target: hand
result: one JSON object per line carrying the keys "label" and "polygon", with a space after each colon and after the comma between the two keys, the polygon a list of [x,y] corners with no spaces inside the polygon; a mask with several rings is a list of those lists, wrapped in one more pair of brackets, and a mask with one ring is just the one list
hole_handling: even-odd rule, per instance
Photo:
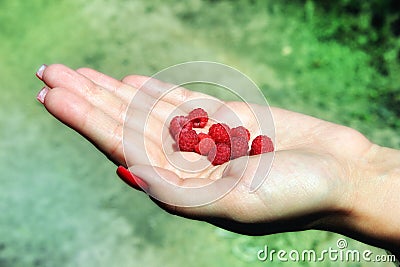
{"label": "hand", "polygon": [[[145,189],[161,207],[174,214],[190,218],[207,221],[226,229],[246,234],[268,234],[278,232],[316,228],[320,229],[329,228],[339,231],[351,228],[344,218],[353,211],[353,206],[359,199],[355,193],[365,166],[364,162],[372,159],[377,147],[356,130],[297,113],[277,108],[271,108],[276,133],[275,146],[275,155],[269,175],[255,193],[249,193],[249,186],[260,166],[259,162],[270,162],[273,153],[249,157],[247,166],[244,171],[240,159],[233,160],[230,165],[211,166],[199,172],[194,173],[177,169],[171,164],[165,151],[161,149],[165,140],[161,138],[160,130],[168,121],[169,115],[178,107],[184,112],[189,112],[193,108],[191,100],[202,99],[218,100],[210,96],[180,88],[176,89],[162,98],[157,104],[148,118],[147,128],[143,131],[144,118],[147,118],[146,103],[152,103],[162,95],[171,86],[160,81],[146,82],[149,78],[140,76],[127,76],[122,82],[90,69],[79,69],[75,71],[61,65],[52,65],[37,74],[47,86],[39,97],[49,112],[65,124],[76,130],[89,140],[114,162],[119,165],[127,165],[123,151],[123,141],[127,149],[126,154],[131,172],[142,179],[149,186]],[[239,182],[228,194],[214,202],[202,206],[190,207],[193,195],[187,193],[184,187],[203,186],[212,182],[223,187],[226,181],[239,180]],[[212,117],[229,122],[229,107],[233,110],[243,123],[251,132],[253,137],[259,134],[245,103],[220,101],[218,105],[204,107]],[[144,101],[133,101],[130,107],[139,122],[123,126],[127,115],[126,111],[132,99],[138,97]],[[257,113],[262,114],[270,112],[268,107],[253,105],[252,107]],[[189,205],[172,205],[171,203],[189,203]],[[156,199],[168,200],[166,204]],[[181,154],[174,151],[173,155]]]}

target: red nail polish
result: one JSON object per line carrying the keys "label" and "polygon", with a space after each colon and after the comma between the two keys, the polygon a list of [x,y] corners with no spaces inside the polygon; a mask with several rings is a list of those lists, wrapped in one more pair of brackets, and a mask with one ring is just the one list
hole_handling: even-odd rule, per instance
{"label": "red nail polish", "polygon": [[148,189],[148,186],[143,180],[138,177],[134,175],[127,169],[122,166],[119,166],[116,171],[116,172],[121,179],[130,186],[138,190],[145,191]]}

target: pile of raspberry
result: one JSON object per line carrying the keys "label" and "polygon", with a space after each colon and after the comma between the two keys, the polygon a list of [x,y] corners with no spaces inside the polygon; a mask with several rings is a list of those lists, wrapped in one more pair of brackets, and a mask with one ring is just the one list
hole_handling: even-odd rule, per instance
{"label": "pile of raspberry", "polygon": [[196,108],[190,112],[187,116],[176,116],[171,120],[169,129],[172,136],[176,142],[180,151],[195,152],[201,155],[207,156],[208,160],[214,165],[219,165],[229,161],[229,160],[249,155],[256,155],[264,153],[272,152],[274,148],[272,140],[267,135],[260,135],[253,139],[249,152],[250,132],[245,127],[241,126],[231,129],[227,124],[221,123],[216,123],[210,126],[208,133],[198,133],[192,128],[204,128],[207,124],[209,119],[206,111],[201,108]]}

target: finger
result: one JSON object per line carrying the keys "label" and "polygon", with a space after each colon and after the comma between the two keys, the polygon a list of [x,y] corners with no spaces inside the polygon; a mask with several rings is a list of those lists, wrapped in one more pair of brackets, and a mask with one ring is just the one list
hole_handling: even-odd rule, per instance
{"label": "finger", "polygon": [[137,87],[128,85],[122,82],[102,73],[92,69],[88,68],[80,68],[76,71],[89,79],[94,83],[104,88],[113,94],[117,96],[127,104],[131,102],[132,97],[134,96],[137,91]]}
{"label": "finger", "polygon": [[48,66],[42,66],[43,68],[41,71],[41,79],[47,86],[51,88],[58,87],[62,87],[66,88],[65,85],[67,84],[69,88],[79,92],[83,88],[91,88],[95,86],[94,83],[82,75],[64,65],[60,64],[53,64]]}
{"label": "finger", "polygon": [[[167,119],[171,114],[176,113],[177,108],[170,104],[163,101],[158,100],[141,91],[137,91],[137,92],[130,102],[128,110],[128,114],[134,113],[138,111],[142,112],[142,113],[146,114],[147,118],[154,118],[158,120],[158,123],[165,124]],[[130,117],[133,119],[135,117]]]}
{"label": "finger", "polygon": [[164,169],[146,165],[134,165],[128,169],[135,175],[140,177],[145,181],[148,186],[147,193],[159,203],[164,208],[170,212],[182,216],[193,218],[198,218],[210,216],[226,216],[227,211],[226,206],[224,201],[217,200],[225,196],[234,183],[233,179],[227,178],[214,181],[206,178],[189,178],[183,179],[177,176],[174,172]]}
{"label": "finger", "polygon": [[149,95],[155,98],[171,104],[176,107],[178,107],[182,110],[187,113],[194,109],[194,108],[201,107],[210,112],[210,114],[214,113],[223,103],[223,102],[212,96],[198,92],[185,89],[185,88],[168,83],[162,82],[156,79],[148,77],[135,75],[125,77],[122,81],[133,86],[134,86]]}
{"label": "finger", "polygon": [[142,87],[145,83],[151,79],[151,77],[138,75],[128,75],[122,79],[122,82],[130,85],[136,88],[138,88]]}
{"label": "finger", "polygon": [[139,89],[133,98],[132,98],[129,106],[130,110],[137,110],[135,109],[145,110],[158,118],[160,121],[165,122],[166,116],[174,113],[181,115],[187,113],[175,105],[164,100],[160,95],[156,94],[151,94],[150,91],[145,91],[143,85],[151,78],[144,76],[135,75],[131,75],[126,77],[121,81],[132,86]]}
{"label": "finger", "polygon": [[122,123],[125,117],[126,108],[127,108],[126,104],[106,90],[98,86],[86,77],[63,65],[55,64],[47,67],[43,70],[42,79],[50,88],[59,87],[72,92],[80,97],[85,99],[92,105],[101,110],[112,118]]}
{"label": "finger", "polygon": [[116,121],[99,109],[94,106],[85,99],[78,96],[65,88],[55,87],[55,88],[48,90],[46,95],[43,98],[46,109],[53,115],[62,122],[75,130],[87,138],[114,161],[120,164],[125,164],[122,149],[122,124]]}
{"label": "finger", "polygon": [[153,164],[157,164],[157,166],[163,166],[166,164],[166,160],[163,149],[164,144],[158,139],[162,139],[157,131],[146,130],[135,130],[125,126],[123,134],[123,151],[126,156],[125,158],[127,165],[138,164],[148,165]]}
{"label": "finger", "polygon": [[111,92],[115,93],[122,84],[123,83],[107,75],[95,70],[88,68],[80,68],[76,70],[76,72],[84,76],[90,80],[94,83],[100,86],[101,86]]}
{"label": "finger", "polygon": [[[94,86],[89,90],[98,91],[95,96],[96,103],[91,103],[103,110],[111,117],[124,124],[124,153],[129,156],[124,160],[137,164],[150,164],[149,160],[157,158],[162,152],[159,145],[162,141],[160,130],[165,122],[166,116],[169,112],[163,103],[153,103],[154,101],[152,97],[134,88],[101,73],[87,68],[77,69],[78,74],[82,75],[91,80]],[[136,98],[132,102],[129,110],[127,110],[127,102],[134,94]],[[120,96],[115,97],[115,94],[123,92]],[[157,104],[157,108],[152,107]],[[127,116],[125,112],[129,112]]]}

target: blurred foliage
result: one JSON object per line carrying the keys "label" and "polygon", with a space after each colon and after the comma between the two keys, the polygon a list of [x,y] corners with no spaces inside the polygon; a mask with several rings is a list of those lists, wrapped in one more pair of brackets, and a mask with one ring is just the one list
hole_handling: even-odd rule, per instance
{"label": "blurred foliage", "polygon": [[370,64],[381,74],[374,77],[374,83],[371,83],[372,91],[369,92],[369,98],[373,101],[381,104],[376,110],[384,119],[388,119],[391,125],[399,126],[398,119],[394,120],[390,115],[391,111],[400,117],[400,79],[398,74],[400,69],[400,1],[396,0],[375,0],[371,1],[353,0],[328,1],[316,0],[308,0],[304,1],[297,1],[304,4],[306,18],[311,24],[316,35],[322,40],[335,40],[354,48],[359,48],[371,55]]}
{"label": "blurred foliage", "polygon": [[[339,73],[338,78],[347,80],[340,85],[344,87],[336,87],[335,92],[328,92],[323,88],[312,92],[324,94],[332,94],[339,98],[344,98],[341,104],[344,106],[353,104],[353,99],[358,99],[357,108],[353,108],[350,112],[354,114],[357,119],[371,121],[379,120],[396,129],[400,127],[400,75],[397,75],[400,71],[400,2],[396,0],[375,0],[371,1],[353,0],[326,1],[320,0],[273,1],[253,0],[231,1],[227,0],[207,0],[215,5],[233,5],[240,16],[235,17],[245,28],[249,18],[256,17],[264,12],[288,15],[287,19],[289,25],[291,18],[296,17],[297,22],[302,21],[304,24],[321,43],[318,49],[309,49],[317,54],[310,54],[302,60],[308,62],[310,68],[305,75],[313,74],[316,81],[321,80],[315,70],[321,68],[327,72],[331,68]],[[268,34],[268,27],[259,26],[261,34]],[[310,97],[310,89],[302,88],[305,98]],[[347,54],[340,51],[346,45],[350,50]],[[304,34],[304,29],[299,30],[298,25],[299,34]],[[356,51],[361,51],[367,55],[363,56]],[[373,67],[370,69],[366,68],[364,64]],[[312,40],[309,45],[316,44]],[[254,37],[254,31],[250,32]],[[339,56],[341,60],[335,60]],[[339,80],[334,83],[341,83]],[[325,45],[325,49],[321,48]]]}

